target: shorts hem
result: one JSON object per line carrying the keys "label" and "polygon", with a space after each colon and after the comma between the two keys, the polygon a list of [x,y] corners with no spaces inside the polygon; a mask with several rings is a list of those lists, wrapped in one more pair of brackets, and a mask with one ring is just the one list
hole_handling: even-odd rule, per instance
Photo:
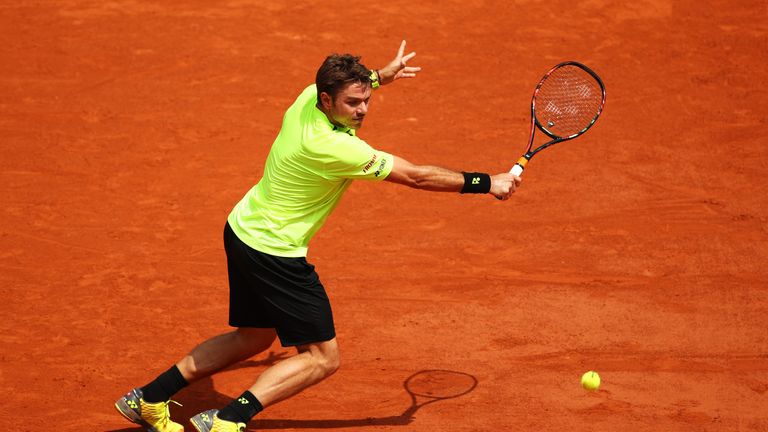
{"label": "shorts hem", "polygon": [[283,347],[291,347],[304,345],[316,343],[326,342],[331,340],[336,337],[335,331],[334,333],[327,335],[296,341],[289,340],[278,337]]}
{"label": "shorts hem", "polygon": [[281,337],[278,330],[274,326],[266,325],[249,325],[245,324],[239,325],[230,321],[228,326],[235,328],[248,328],[271,329],[275,330],[282,347],[291,347],[310,344],[330,341],[336,337],[335,331],[327,334],[312,338],[307,338],[299,340],[292,340]]}
{"label": "shorts hem", "polygon": [[275,327],[271,325],[249,324],[243,324],[235,323],[229,320],[228,324],[230,327],[237,328],[249,328],[270,329],[274,329]]}

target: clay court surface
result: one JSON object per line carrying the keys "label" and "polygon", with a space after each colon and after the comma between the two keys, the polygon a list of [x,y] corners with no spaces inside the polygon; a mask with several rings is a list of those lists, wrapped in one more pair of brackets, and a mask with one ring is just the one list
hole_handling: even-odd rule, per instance
{"label": "clay court surface", "polygon": [[[420,77],[377,90],[361,137],[374,146],[416,162],[459,170],[507,171],[526,147],[531,90],[546,69],[563,60],[581,60],[602,75],[609,93],[604,115],[584,137],[544,152],[531,161],[512,200],[422,192],[391,184],[355,183],[309,250],[332,299],[343,361],[341,370],[327,381],[258,415],[247,430],[326,431],[767,431],[768,425],[768,154],[767,147],[768,9],[763,2],[599,1],[299,2],[266,1],[110,2],[75,0],[0,3],[0,302],[0,428],[10,431],[140,431],[114,412],[113,402],[130,388],[145,384],[203,339],[227,330],[227,283],[221,231],[230,209],[257,180],[285,109],[313,78],[318,65],[329,52],[358,52],[369,67],[381,67],[392,58],[402,38],[418,53],[412,64],[424,67]],[[180,422],[206,408],[220,408],[248,387],[258,373],[290,352],[276,345],[267,353],[181,391],[171,414]],[[462,397],[435,402],[414,411],[403,381],[416,372],[434,368],[470,374],[478,385]],[[579,376],[591,368],[601,373],[604,385],[594,394],[580,389]]]}

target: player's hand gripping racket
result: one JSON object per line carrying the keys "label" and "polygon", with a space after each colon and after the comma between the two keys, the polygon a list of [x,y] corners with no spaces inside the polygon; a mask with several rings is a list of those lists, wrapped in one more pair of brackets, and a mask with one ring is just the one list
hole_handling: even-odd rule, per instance
{"label": "player's hand gripping racket", "polygon": [[[604,84],[596,73],[581,63],[571,61],[558,64],[546,73],[534,90],[531,105],[531,127],[528,147],[526,152],[509,172],[515,175],[520,176],[528,161],[538,152],[552,145],[578,137],[587,131],[597,120],[602,111],[606,96]],[[536,127],[548,136],[551,140],[535,148],[533,146]]]}

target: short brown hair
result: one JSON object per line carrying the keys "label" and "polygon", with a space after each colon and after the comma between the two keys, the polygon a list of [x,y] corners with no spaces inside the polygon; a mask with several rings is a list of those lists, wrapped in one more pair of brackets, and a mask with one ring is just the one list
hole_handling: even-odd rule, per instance
{"label": "short brown hair", "polygon": [[316,77],[316,83],[319,102],[320,94],[324,92],[335,98],[339,91],[345,86],[350,83],[359,83],[362,85],[371,85],[370,70],[360,63],[360,57],[349,54],[333,54],[328,56],[318,70]]}

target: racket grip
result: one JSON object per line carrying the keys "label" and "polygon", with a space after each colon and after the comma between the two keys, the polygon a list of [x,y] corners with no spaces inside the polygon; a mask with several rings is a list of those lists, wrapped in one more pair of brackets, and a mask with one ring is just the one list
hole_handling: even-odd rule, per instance
{"label": "racket grip", "polygon": [[519,176],[522,174],[523,170],[529,159],[524,156],[522,156],[512,168],[509,172],[514,175]]}

